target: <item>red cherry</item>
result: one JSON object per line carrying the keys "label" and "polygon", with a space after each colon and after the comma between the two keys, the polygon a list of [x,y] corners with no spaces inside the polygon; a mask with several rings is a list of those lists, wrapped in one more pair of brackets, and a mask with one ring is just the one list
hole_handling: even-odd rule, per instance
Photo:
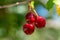
{"label": "red cherry", "polygon": [[28,12],[26,15],[26,19],[28,23],[34,23],[35,21],[35,17],[33,13],[32,12]]}
{"label": "red cherry", "polygon": [[40,16],[39,15],[36,19],[36,20],[35,24],[37,28],[41,28],[45,27],[46,22],[44,18]]}
{"label": "red cherry", "polygon": [[23,26],[23,30],[25,34],[29,35],[33,33],[34,31],[34,25],[32,24],[27,23]]}

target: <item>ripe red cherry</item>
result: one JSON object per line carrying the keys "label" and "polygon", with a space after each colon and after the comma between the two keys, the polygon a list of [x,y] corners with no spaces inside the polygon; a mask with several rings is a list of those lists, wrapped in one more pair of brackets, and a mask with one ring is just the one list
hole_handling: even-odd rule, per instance
{"label": "ripe red cherry", "polygon": [[34,25],[32,24],[27,23],[23,26],[23,30],[25,34],[29,35],[33,33],[34,31]]}
{"label": "ripe red cherry", "polygon": [[26,15],[26,19],[28,23],[34,23],[35,21],[35,17],[33,13],[32,12],[28,12]]}
{"label": "ripe red cherry", "polygon": [[35,25],[37,28],[41,28],[45,27],[46,22],[44,18],[40,16],[37,16],[36,18]]}

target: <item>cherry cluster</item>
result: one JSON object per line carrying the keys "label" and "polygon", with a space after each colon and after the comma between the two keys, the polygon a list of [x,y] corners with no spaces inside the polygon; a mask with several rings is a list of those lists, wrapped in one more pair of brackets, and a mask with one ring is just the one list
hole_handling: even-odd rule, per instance
{"label": "cherry cluster", "polygon": [[25,25],[24,23],[23,29],[24,33],[28,35],[32,34],[34,32],[35,26],[40,29],[41,28],[45,27],[46,22],[44,18],[41,16],[36,16],[32,13],[34,12],[32,12],[31,11],[27,13],[25,17],[27,23]]}

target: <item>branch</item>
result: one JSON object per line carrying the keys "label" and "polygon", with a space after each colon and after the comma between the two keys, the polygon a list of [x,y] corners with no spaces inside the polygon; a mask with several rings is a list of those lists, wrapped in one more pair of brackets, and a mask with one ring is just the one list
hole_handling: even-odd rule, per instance
{"label": "branch", "polygon": [[0,5],[0,9],[5,8],[11,7],[14,6],[22,4],[27,4],[27,3],[32,1],[33,0],[30,0],[22,2],[17,2],[14,4],[7,5],[1,6]]}

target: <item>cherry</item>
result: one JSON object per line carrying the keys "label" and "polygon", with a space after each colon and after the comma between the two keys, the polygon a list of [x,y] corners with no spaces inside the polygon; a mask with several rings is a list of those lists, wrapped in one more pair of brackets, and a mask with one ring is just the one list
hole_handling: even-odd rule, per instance
{"label": "cherry", "polygon": [[25,34],[29,35],[33,33],[34,31],[34,25],[32,24],[27,23],[23,26],[23,30]]}
{"label": "cherry", "polygon": [[32,12],[28,12],[26,15],[26,19],[28,23],[34,23],[35,21],[35,17],[33,13]]}
{"label": "cherry", "polygon": [[44,18],[41,16],[37,16],[36,18],[35,25],[37,28],[41,28],[45,27],[46,22]]}

